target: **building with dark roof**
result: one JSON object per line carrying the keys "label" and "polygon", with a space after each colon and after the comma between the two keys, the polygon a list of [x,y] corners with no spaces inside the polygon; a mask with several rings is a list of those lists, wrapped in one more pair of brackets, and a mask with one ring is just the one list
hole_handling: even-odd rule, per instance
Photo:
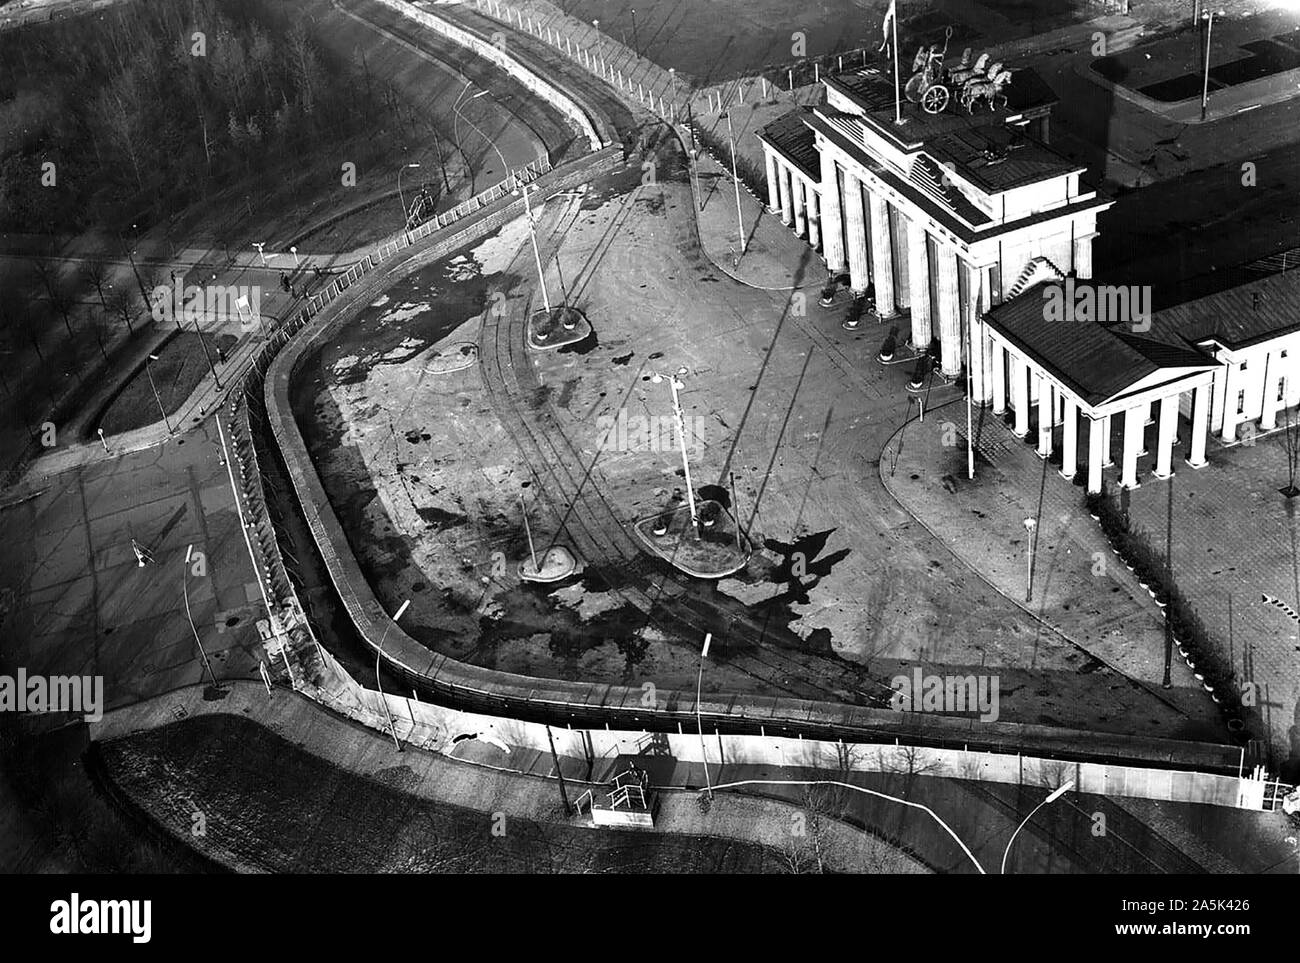
{"label": "building with dark roof", "polygon": [[1140,457],[1153,454],[1152,475],[1170,477],[1182,418],[1186,462],[1204,467],[1209,432],[1231,445],[1276,427],[1280,413],[1300,403],[1300,271],[1278,274],[1151,314],[1151,290],[1094,283],[1091,252],[1098,217],[1112,202],[1084,183],[1084,168],[1050,148],[1047,132],[1054,96],[1032,70],[1013,70],[1011,83],[973,103],[950,73],[939,69],[910,84],[915,103],[898,95],[889,65],[824,78],[825,104],[793,111],[758,132],[765,149],[769,208],[821,252],[833,276],[847,271],[851,288],[860,294],[872,286],[881,318],[909,314],[912,349],[926,352],[937,339],[943,375],[967,378],[971,402],[1013,416],[1016,433],[1033,440],[1041,458],[1061,456],[1061,474],[1073,479],[1084,461],[1088,491],[1099,491],[1111,458],[1112,422],[1122,423],[1119,483],[1137,487]]}

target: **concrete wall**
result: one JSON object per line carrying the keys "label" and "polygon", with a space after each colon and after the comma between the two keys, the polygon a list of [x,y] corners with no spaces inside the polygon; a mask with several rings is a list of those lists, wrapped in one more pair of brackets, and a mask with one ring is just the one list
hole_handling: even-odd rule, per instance
{"label": "concrete wall", "polygon": [[[1054,788],[1071,779],[1080,793],[1202,804],[1257,810],[1262,809],[1265,783],[1256,779],[1118,765],[1067,762],[1031,756],[871,743],[841,743],[819,740],[707,733],[702,747],[698,733],[653,733],[615,730],[549,728],[558,754],[585,760],[589,745],[596,760],[651,751],[687,762],[721,763],[875,773],[910,773],[975,781]],[[459,737],[468,736],[547,753],[550,745],[545,724],[461,711],[361,687],[330,659],[332,671],[325,684],[310,693],[325,704],[369,726],[387,730],[389,718],[400,739],[431,751],[449,752]]]}
{"label": "concrete wall", "polygon": [[582,136],[586,138],[593,152],[605,146],[591,119],[578,103],[558,88],[541,77],[507,54],[504,48],[485,41],[481,38],[403,0],[377,0],[401,14],[442,35],[491,62],[564,114]]}

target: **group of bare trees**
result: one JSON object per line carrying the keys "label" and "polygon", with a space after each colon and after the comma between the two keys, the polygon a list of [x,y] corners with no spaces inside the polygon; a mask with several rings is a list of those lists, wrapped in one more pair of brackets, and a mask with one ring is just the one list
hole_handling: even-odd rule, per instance
{"label": "group of bare trees", "polygon": [[[365,135],[380,114],[349,64],[332,64],[313,41],[310,25],[292,10],[260,0],[141,0],[111,8],[98,18],[77,18],[38,29],[0,33],[0,230],[39,233],[75,231],[91,225],[111,228],[146,225],[274,164],[309,165],[322,148],[355,138],[379,150]],[[330,167],[336,178],[338,161],[331,155]]]}
{"label": "group of bare trees", "polygon": [[[11,262],[0,281],[0,432],[19,431],[33,438],[41,422],[58,417],[94,380],[118,344],[138,333],[149,320],[143,289],[167,280],[159,269],[140,268],[134,278],[129,271],[98,258],[71,265],[40,256],[24,263]],[[21,459],[20,447],[9,446],[10,463]]]}

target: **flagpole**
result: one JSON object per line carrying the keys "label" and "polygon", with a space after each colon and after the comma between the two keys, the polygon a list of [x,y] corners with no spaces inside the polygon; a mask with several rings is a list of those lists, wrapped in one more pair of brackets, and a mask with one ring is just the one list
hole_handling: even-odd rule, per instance
{"label": "flagpole", "polygon": [[891,2],[891,8],[895,11],[892,18],[893,38],[893,64],[895,88],[896,114],[895,125],[902,125],[899,71],[899,52],[897,36],[897,13],[895,4]]}

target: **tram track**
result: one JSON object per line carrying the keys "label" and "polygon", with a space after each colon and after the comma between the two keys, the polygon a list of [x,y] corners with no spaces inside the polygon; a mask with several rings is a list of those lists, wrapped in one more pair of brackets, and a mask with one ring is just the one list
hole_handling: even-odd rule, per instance
{"label": "tram track", "polygon": [[[504,311],[490,312],[481,329],[479,351],[485,389],[495,412],[535,476],[548,482],[538,487],[580,555],[604,569],[617,565],[626,577],[624,584],[612,588],[618,598],[646,615],[642,632],[651,625],[692,650],[705,633],[713,633],[734,650],[727,653],[726,666],[759,682],[763,691],[861,704],[887,705],[889,686],[850,666],[833,666],[835,685],[810,681],[806,660],[797,661],[772,647],[774,642],[794,649],[803,640],[787,629],[780,640],[764,619],[735,604],[733,613],[721,614],[711,600],[701,598],[699,584],[649,557],[598,482],[592,485],[596,464],[587,465],[548,403],[533,404],[542,386],[525,342],[531,297],[515,297]],[[538,241],[543,264],[549,264],[580,211],[580,200],[571,197],[564,213],[553,219]],[[596,248],[609,245],[635,203],[640,186],[622,198],[622,209],[612,219]],[[506,274],[527,277],[529,252],[521,249]],[[876,698],[864,697],[864,691],[872,691]],[[589,259],[586,271],[599,260]]]}

